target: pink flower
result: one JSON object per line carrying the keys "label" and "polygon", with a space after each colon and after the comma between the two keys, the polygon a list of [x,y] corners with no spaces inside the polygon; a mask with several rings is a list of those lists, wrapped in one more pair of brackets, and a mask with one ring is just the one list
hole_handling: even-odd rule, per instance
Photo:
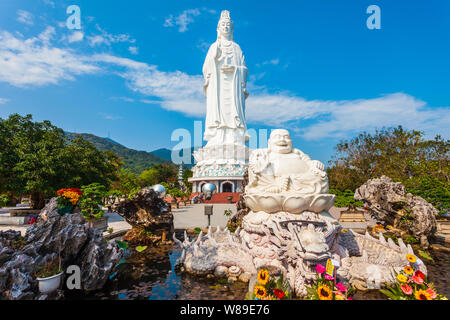
{"label": "pink flower", "polygon": [[411,295],[413,292],[412,288],[407,284],[403,284],[405,285],[401,285],[401,290],[402,290],[404,294],[409,295]]}
{"label": "pink flower", "polygon": [[345,293],[347,290],[347,288],[341,283],[337,283],[336,286],[336,288],[340,291]]}
{"label": "pink flower", "polygon": [[437,296],[436,292],[431,288],[427,289],[426,291],[430,296],[431,299],[435,299]]}
{"label": "pink flower", "polygon": [[353,300],[353,298],[352,297],[348,297],[347,300]]}
{"label": "pink flower", "polygon": [[334,280],[334,277],[331,276],[327,274],[325,274],[325,279],[328,280]]}
{"label": "pink flower", "polygon": [[320,264],[319,264],[317,265],[316,266],[316,271],[320,274],[324,273],[326,269],[325,268],[325,267]]}
{"label": "pink flower", "polygon": [[414,275],[412,278],[412,279],[415,283],[420,285],[423,284],[424,280],[419,276],[418,275]]}

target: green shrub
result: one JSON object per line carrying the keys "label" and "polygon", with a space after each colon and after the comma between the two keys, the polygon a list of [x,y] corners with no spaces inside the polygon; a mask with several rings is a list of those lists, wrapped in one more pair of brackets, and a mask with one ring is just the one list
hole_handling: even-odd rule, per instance
{"label": "green shrub", "polygon": [[360,201],[356,201],[354,198],[354,194],[355,193],[350,190],[341,191],[336,189],[331,189],[330,188],[329,193],[337,195],[336,196],[334,206],[339,207],[347,207],[351,205],[353,206],[362,207],[363,205],[364,204]]}
{"label": "green shrub", "polygon": [[0,194],[0,207],[2,207],[6,206],[9,201],[10,201],[10,197],[6,194]]}
{"label": "green shrub", "polygon": [[102,217],[104,213],[102,209],[103,199],[107,194],[106,188],[98,183],[94,183],[86,186],[82,186],[81,191],[82,189],[83,193],[80,199],[80,204],[81,212],[84,218],[88,220],[93,219],[98,219]]}

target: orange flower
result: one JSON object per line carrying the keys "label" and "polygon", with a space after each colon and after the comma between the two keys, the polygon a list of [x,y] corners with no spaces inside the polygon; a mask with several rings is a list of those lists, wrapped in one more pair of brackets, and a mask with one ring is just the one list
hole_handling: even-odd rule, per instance
{"label": "orange flower", "polygon": [[406,274],[411,275],[414,273],[414,269],[410,266],[408,265],[404,267],[404,270]]}
{"label": "orange flower", "polygon": [[414,255],[408,254],[407,253],[406,257],[409,262],[414,263],[415,263],[417,259]]}

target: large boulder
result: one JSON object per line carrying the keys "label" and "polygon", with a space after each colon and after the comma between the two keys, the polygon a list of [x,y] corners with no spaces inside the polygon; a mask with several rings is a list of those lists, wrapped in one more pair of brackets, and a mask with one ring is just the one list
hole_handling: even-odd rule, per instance
{"label": "large boulder", "polygon": [[[105,242],[101,233],[90,228],[88,224],[79,212],[60,216],[57,211],[56,198],[53,198],[41,212],[35,224],[27,229],[25,236],[21,237],[20,232],[15,232],[11,230],[4,232],[0,232],[0,294],[9,299],[40,299],[38,284],[33,275],[38,269],[48,261],[60,257],[63,269],[71,265],[78,265],[81,270],[81,289],[86,291],[101,289],[122,257],[123,252],[114,241]],[[60,298],[62,291],[55,295]]]}
{"label": "large boulder", "polygon": [[370,211],[373,217],[379,221],[404,229],[415,236],[420,242],[423,247],[428,247],[429,244],[427,238],[432,235],[436,230],[436,218],[439,211],[421,197],[412,195],[411,193],[407,193],[404,185],[399,182],[395,182],[390,178],[384,175],[379,178],[369,180],[357,189],[354,196],[355,200],[359,200],[367,202],[370,206]]}
{"label": "large boulder", "polygon": [[173,232],[173,215],[170,206],[162,199],[158,195],[153,189],[148,187],[142,189],[131,198],[122,200],[114,207],[114,211],[120,215],[131,225],[135,228],[142,228],[156,235],[161,235],[164,231],[169,237]]}

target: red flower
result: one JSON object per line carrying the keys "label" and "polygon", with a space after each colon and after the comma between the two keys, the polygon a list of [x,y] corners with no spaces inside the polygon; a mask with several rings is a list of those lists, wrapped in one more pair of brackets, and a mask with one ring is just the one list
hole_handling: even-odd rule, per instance
{"label": "red flower", "polygon": [[421,278],[423,280],[425,280],[425,276],[424,273],[423,273],[419,270],[418,269],[415,273],[415,276],[417,276]]}
{"label": "red flower", "polygon": [[274,295],[280,299],[282,299],[285,295],[284,291],[283,291],[279,289],[273,289],[273,293],[276,294]]}
{"label": "red flower", "polygon": [[413,293],[413,289],[407,284],[403,284],[405,285],[401,285],[401,290],[402,290],[404,294],[409,295],[411,295]]}
{"label": "red flower", "polygon": [[420,285],[424,283],[425,275],[419,270],[417,270],[412,278],[412,282],[413,280],[415,283]]}

